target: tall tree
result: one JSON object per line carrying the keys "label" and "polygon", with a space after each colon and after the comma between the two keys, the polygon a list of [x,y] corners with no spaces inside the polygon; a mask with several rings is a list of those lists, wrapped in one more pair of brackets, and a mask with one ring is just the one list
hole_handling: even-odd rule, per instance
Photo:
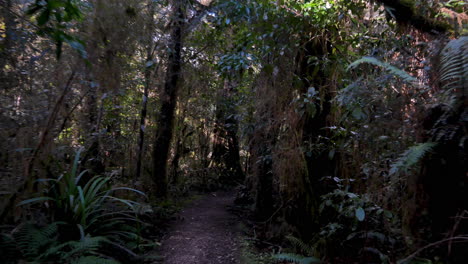
{"label": "tall tree", "polygon": [[145,134],[147,111],[149,91],[151,84],[152,74],[154,71],[154,52],[153,37],[155,8],[153,0],[148,5],[148,15],[146,29],[147,39],[145,40],[146,48],[146,57],[144,75],[144,89],[141,109],[140,118],[139,135],[138,144],[138,148],[136,166],[135,179],[139,178],[141,173],[142,155],[143,157],[144,147]]}
{"label": "tall tree", "polygon": [[154,197],[163,198],[167,196],[167,188],[168,184],[167,173],[167,165],[173,132],[174,115],[177,102],[177,96],[178,84],[180,80],[182,60],[181,52],[182,50],[182,36],[185,14],[183,8],[183,0],[175,0],[171,2],[173,11],[172,12],[171,31],[169,43],[169,55],[167,64],[167,68],[163,92],[161,99],[161,105],[159,115],[157,122],[157,129],[153,146],[153,168],[152,175],[154,183]]}

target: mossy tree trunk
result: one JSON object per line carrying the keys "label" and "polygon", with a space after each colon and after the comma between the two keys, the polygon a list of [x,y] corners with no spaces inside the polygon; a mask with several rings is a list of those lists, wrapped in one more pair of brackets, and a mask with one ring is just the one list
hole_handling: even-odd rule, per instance
{"label": "mossy tree trunk", "polygon": [[[330,43],[325,37],[311,41],[307,41],[303,49],[296,58],[297,64],[297,73],[302,81],[302,87],[300,92],[303,94],[308,93],[309,88],[313,88],[317,93],[318,100],[310,99],[316,111],[305,111],[302,120],[303,125],[302,130],[302,141],[304,146],[313,146],[320,142],[321,138],[328,137],[327,132],[324,128],[328,126],[328,119],[331,112],[331,105],[332,95],[327,84],[327,74],[325,71],[325,66],[319,63],[314,65],[308,62],[309,58],[318,58],[319,61],[326,58],[330,51]],[[306,147],[304,148],[304,156],[306,164],[306,170],[302,176],[303,188],[303,192],[297,194],[296,200],[297,208],[293,214],[289,216],[289,222],[293,223],[300,231],[304,235],[304,239],[310,239],[312,235],[318,231],[319,223],[319,210],[320,198],[325,192],[319,181],[326,176],[332,175],[334,166],[333,161],[329,159],[328,151],[315,151]]]}
{"label": "mossy tree trunk", "polygon": [[161,100],[161,106],[157,123],[157,129],[155,139],[153,146],[153,167],[152,176],[154,183],[154,196],[157,198],[163,198],[167,197],[168,180],[167,177],[167,165],[169,156],[169,152],[173,133],[173,127],[175,111],[177,100],[177,92],[181,71],[182,57],[181,59],[182,41],[182,28],[184,24],[184,14],[179,0],[173,1],[173,8],[172,31],[170,41],[170,50],[164,88]]}

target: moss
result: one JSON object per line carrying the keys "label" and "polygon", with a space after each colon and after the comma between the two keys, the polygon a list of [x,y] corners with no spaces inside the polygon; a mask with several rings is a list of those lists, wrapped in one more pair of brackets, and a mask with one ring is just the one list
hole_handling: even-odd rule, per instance
{"label": "moss", "polygon": [[464,27],[466,28],[463,28],[460,34],[462,36],[468,36],[468,27]]}
{"label": "moss", "polygon": [[445,31],[452,33],[454,33],[454,29],[452,25],[451,26],[448,22],[442,21],[435,21],[433,22],[436,27],[441,28]]}

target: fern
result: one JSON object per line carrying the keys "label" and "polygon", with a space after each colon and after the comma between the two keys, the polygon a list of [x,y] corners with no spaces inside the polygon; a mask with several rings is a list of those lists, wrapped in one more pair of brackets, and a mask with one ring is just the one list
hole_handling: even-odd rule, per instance
{"label": "fern", "polygon": [[280,261],[285,261],[302,264],[307,264],[322,263],[320,259],[313,257],[309,256],[314,253],[314,251],[313,247],[307,244],[298,238],[291,236],[287,236],[286,239],[295,247],[296,251],[299,251],[308,256],[305,256],[297,254],[286,253],[274,255],[273,258],[274,258]]}
{"label": "fern", "polygon": [[429,151],[431,151],[436,145],[436,143],[430,142],[421,143],[411,147],[404,152],[391,166],[389,173],[391,175],[402,172],[406,172],[421,161]]}
{"label": "fern", "polygon": [[410,75],[406,72],[398,68],[387,63],[381,61],[373,57],[364,57],[360,59],[355,61],[348,66],[347,70],[353,69],[360,65],[365,63],[374,65],[383,68],[393,74],[399,77],[406,82],[411,84],[415,84],[417,80],[416,78]]}
{"label": "fern", "polygon": [[273,256],[274,258],[275,259],[279,261],[286,261],[301,264],[316,264],[321,263],[323,262],[319,259],[314,257],[306,257],[299,255],[295,254],[291,254],[287,253],[289,254],[278,254]]}
{"label": "fern", "polygon": [[[78,227],[82,238],[78,241],[57,241],[57,237],[63,237],[58,235],[58,222],[42,228],[29,224],[23,226],[14,236],[18,248],[26,259],[38,263],[68,263],[77,259],[81,259],[79,263],[85,263],[92,260],[91,256],[102,256],[110,246],[114,250],[113,254],[120,253],[133,259],[138,256],[125,246],[127,242],[133,242],[138,246],[140,239],[140,229],[144,224],[138,217],[135,207],[142,207],[140,203],[126,199],[121,199],[111,195],[115,192],[121,190],[129,191],[146,196],[141,191],[125,187],[111,188],[110,183],[111,178],[95,176],[85,183],[79,183],[86,170],[78,175],[78,167],[80,155],[80,150],[76,155],[71,171],[56,179],[50,179],[46,182],[52,183],[49,189],[48,196],[37,197],[23,201],[19,205],[51,201],[55,204],[53,218],[66,221],[67,226]],[[106,259],[99,259],[104,263],[117,263]],[[104,242],[109,247],[103,248]]]}
{"label": "fern", "polygon": [[43,249],[55,243],[58,230],[58,225],[62,223],[56,222],[42,228],[38,228],[34,225],[30,223],[27,223],[21,227],[17,233],[13,234],[13,236],[17,246],[23,255],[28,258],[33,258],[39,254]]}
{"label": "fern", "polygon": [[315,252],[314,251],[312,247],[301,240],[295,237],[291,236],[287,236],[286,238],[296,249],[297,250],[302,252],[306,254],[307,255],[311,255]]}
{"label": "fern", "polygon": [[114,260],[102,257],[102,247],[105,242],[111,245],[115,245],[107,237],[99,236],[92,237],[88,235],[83,237],[77,241],[69,241],[61,242],[57,241],[60,222],[56,222],[41,228],[29,223],[25,224],[10,238],[2,234],[0,242],[0,251],[5,252],[4,248],[9,244],[12,249],[18,248],[21,254],[14,254],[11,261],[7,261],[4,263],[16,263],[16,260],[21,256],[27,260],[32,264],[49,263],[81,263],[85,264],[90,263],[116,264],[120,263]]}
{"label": "fern", "polygon": [[124,234],[119,240],[136,240],[138,237],[136,230],[132,231],[136,235],[129,235],[122,229],[130,225],[134,226],[141,222],[136,215],[135,207],[143,207],[140,203],[127,199],[121,199],[111,195],[115,192],[123,190],[133,192],[145,196],[145,194],[135,189],[124,187],[111,188],[109,182],[112,180],[108,177],[95,176],[85,183],[80,184],[80,180],[86,170],[78,174],[78,167],[80,155],[80,151],[78,151],[74,160],[71,171],[56,179],[50,179],[46,182],[52,183],[49,192],[49,196],[45,196],[37,197],[23,201],[19,205],[24,205],[34,203],[41,203],[45,201],[50,201],[55,204],[55,219],[65,220],[68,224],[81,226],[84,233],[99,236],[114,231],[124,231],[114,235]]}
{"label": "fern", "polygon": [[461,96],[467,97],[468,95],[468,36],[463,36],[458,39],[450,41],[445,47],[441,53],[441,66],[439,71],[440,75],[440,80],[442,84],[442,89],[450,91],[455,89],[459,91]]}
{"label": "fern", "polygon": [[101,257],[93,256],[85,256],[71,262],[71,264],[120,264],[120,262],[114,261],[116,260],[106,259]]}
{"label": "fern", "polygon": [[40,255],[37,259],[46,259],[51,256],[59,256],[60,258],[65,260],[74,257],[92,253],[98,251],[101,246],[103,242],[109,241],[104,237],[91,237],[87,236],[78,241],[69,241],[47,249],[44,253]]}

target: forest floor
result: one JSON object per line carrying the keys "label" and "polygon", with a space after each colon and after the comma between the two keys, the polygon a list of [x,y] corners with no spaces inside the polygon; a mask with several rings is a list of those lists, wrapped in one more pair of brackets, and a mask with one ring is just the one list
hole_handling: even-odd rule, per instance
{"label": "forest floor", "polygon": [[241,263],[241,242],[240,221],[237,216],[228,211],[228,207],[233,205],[235,192],[213,192],[193,202],[180,212],[169,231],[162,241],[161,255],[163,256],[165,264],[229,264],[237,264]]}

